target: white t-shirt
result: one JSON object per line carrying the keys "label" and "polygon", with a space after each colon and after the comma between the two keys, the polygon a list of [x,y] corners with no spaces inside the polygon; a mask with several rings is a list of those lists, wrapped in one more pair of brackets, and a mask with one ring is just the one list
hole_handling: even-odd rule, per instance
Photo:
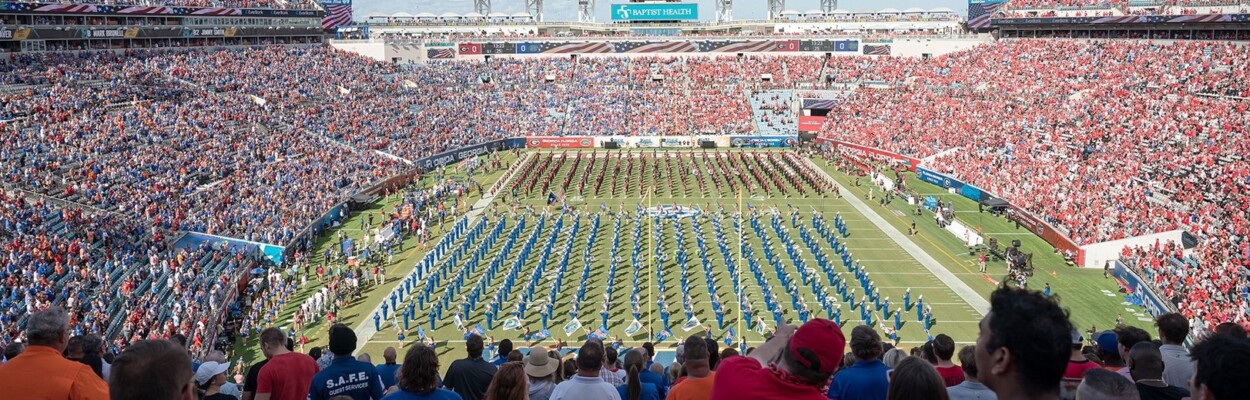
{"label": "white t-shirt", "polygon": [[550,400],[621,400],[619,393],[613,386],[605,382],[600,377],[587,377],[576,375],[570,380],[559,383],[550,396]]}

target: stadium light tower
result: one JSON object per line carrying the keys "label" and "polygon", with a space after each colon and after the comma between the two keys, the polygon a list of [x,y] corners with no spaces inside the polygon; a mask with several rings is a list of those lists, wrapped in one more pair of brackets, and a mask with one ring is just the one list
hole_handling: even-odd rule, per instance
{"label": "stadium light tower", "polygon": [[728,22],[733,20],[732,13],[732,0],[716,0],[715,4],[716,8],[717,22]]}
{"label": "stadium light tower", "polygon": [[837,0],[821,0],[821,10],[827,15],[833,11],[837,9],[837,4],[838,4]]}
{"label": "stadium light tower", "polygon": [[768,19],[772,20],[780,17],[781,12],[785,9],[785,0],[768,0]]}
{"label": "stadium light tower", "polygon": [[543,5],[542,0],[526,0],[526,11],[532,15],[536,22],[543,22]]}
{"label": "stadium light tower", "polygon": [[591,23],[595,22],[594,8],[595,8],[594,0],[578,0],[578,4],[579,14],[578,21],[584,23]]}
{"label": "stadium light tower", "polygon": [[491,0],[474,0],[475,12],[484,15],[489,15],[492,11],[492,4]]}

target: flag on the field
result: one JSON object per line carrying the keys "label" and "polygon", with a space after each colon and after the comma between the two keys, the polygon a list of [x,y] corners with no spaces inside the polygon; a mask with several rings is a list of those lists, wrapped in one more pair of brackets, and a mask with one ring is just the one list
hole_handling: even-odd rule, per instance
{"label": "flag on the field", "polygon": [[578,319],[574,318],[573,320],[564,325],[563,329],[567,336],[571,336],[571,335],[582,327],[582,325]]}
{"label": "flag on the field", "polygon": [[502,328],[506,330],[516,330],[520,329],[521,323],[518,317],[513,317],[506,319],[503,323]]}
{"label": "flag on the field", "polygon": [[453,322],[457,329],[460,330],[464,330],[464,328],[462,320],[459,313],[458,313],[453,316]]}
{"label": "flag on the field", "polygon": [[477,335],[475,336],[480,336],[485,337],[485,330],[482,326],[478,325],[472,329],[467,331],[464,335],[464,339],[467,340],[472,336]]}
{"label": "flag on the field", "polygon": [[724,341],[727,347],[728,346],[732,346],[733,343],[736,339],[736,334],[735,330],[731,327],[727,332]]}
{"label": "flag on the field", "polygon": [[759,319],[761,320],[757,323],[756,330],[757,333],[763,335],[767,330],[766,325],[763,320],[764,319]]}
{"label": "flag on the field", "polygon": [[661,342],[666,339],[672,336],[672,332],[668,329],[664,329],[662,330],[656,334],[656,342]]}
{"label": "flag on the field", "polygon": [[607,333],[601,328],[599,328],[589,334],[587,339],[596,339],[603,340],[608,337]]}
{"label": "flag on the field", "polygon": [[419,327],[418,328],[417,333],[419,339],[424,340],[426,336],[424,331],[423,328]]}
{"label": "flag on the field", "polygon": [[352,21],[352,0],[319,0],[319,2],[327,12],[322,20],[323,29],[330,30],[342,25],[350,25]]}
{"label": "flag on the field", "polygon": [[636,318],[625,328],[624,333],[628,336],[632,336],[642,329],[642,325]]}
{"label": "flag on the field", "polygon": [[696,328],[701,325],[700,321],[697,317],[693,317],[685,323],[684,323],[682,327],[683,331],[688,332]]}
{"label": "flag on the field", "polygon": [[968,5],[968,10],[967,27],[974,29],[978,29],[989,28],[990,24],[990,20],[993,15],[1000,7],[1004,1],[970,1]]}
{"label": "flag on the field", "polygon": [[537,340],[543,340],[547,338],[551,337],[551,335],[547,329],[542,329],[539,333],[535,334],[534,335],[534,339]]}

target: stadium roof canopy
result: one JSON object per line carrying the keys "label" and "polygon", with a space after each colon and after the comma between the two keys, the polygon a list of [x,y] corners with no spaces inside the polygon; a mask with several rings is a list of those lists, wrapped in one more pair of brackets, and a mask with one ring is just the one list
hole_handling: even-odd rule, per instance
{"label": "stadium roof canopy", "polygon": [[391,15],[391,17],[413,17],[413,15],[405,12],[398,12],[396,13]]}
{"label": "stadium roof canopy", "polygon": [[877,11],[877,13],[882,14],[895,14],[900,13],[900,10],[893,8],[887,8]]}
{"label": "stadium roof canopy", "polygon": [[817,9],[812,9],[807,11],[803,14],[808,15],[824,15],[824,14],[823,10]]}
{"label": "stadium roof canopy", "polygon": [[510,16],[509,14],[500,12],[493,12],[488,14],[488,17],[493,18],[505,18]]}
{"label": "stadium roof canopy", "polygon": [[837,9],[832,11],[828,14],[834,15],[833,14],[843,15],[841,14],[851,14],[851,12],[847,10],[843,9]]}
{"label": "stadium roof canopy", "polygon": [[511,17],[515,17],[528,18],[533,16],[529,12],[525,12],[519,12],[511,15],[513,16]]}
{"label": "stadium roof canopy", "polygon": [[927,12],[927,11],[921,8],[915,7],[914,7],[903,10],[903,13],[923,13]]}
{"label": "stadium roof canopy", "polygon": [[440,15],[439,14],[439,18],[459,18],[460,16],[461,15],[454,13],[448,12]]}
{"label": "stadium roof canopy", "polygon": [[482,14],[476,12],[472,12],[464,15],[463,17],[468,18],[483,18],[486,16]]}
{"label": "stadium roof canopy", "polygon": [[796,10],[784,10],[779,14],[784,16],[791,15],[799,15],[800,13]]}
{"label": "stadium roof canopy", "polygon": [[955,11],[951,9],[944,7],[938,7],[930,10],[928,11],[931,13],[952,13]]}

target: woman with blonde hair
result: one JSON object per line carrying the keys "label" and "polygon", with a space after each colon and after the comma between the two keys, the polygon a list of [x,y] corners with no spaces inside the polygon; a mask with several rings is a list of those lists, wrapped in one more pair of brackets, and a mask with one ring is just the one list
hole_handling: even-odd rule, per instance
{"label": "woman with blonde hair", "polygon": [[505,363],[498,368],[487,389],[484,396],[484,400],[528,400],[528,389],[529,379],[525,372],[525,366],[520,362],[513,361]]}

